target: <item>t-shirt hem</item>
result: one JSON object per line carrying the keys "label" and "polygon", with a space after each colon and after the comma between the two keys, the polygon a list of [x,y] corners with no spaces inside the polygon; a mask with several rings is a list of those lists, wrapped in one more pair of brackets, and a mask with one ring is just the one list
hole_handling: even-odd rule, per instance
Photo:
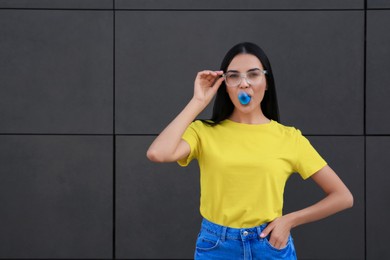
{"label": "t-shirt hem", "polygon": [[320,170],[327,165],[327,162],[324,162],[320,167],[314,168],[314,170],[308,175],[304,177],[303,176],[303,180],[306,180],[311,177]]}
{"label": "t-shirt hem", "polygon": [[188,166],[191,161],[190,157],[191,157],[193,152],[193,148],[188,140],[184,137],[182,137],[182,141],[183,140],[189,144],[190,148],[190,152],[186,158],[183,158],[179,160],[177,160],[177,162],[181,167],[185,167]]}

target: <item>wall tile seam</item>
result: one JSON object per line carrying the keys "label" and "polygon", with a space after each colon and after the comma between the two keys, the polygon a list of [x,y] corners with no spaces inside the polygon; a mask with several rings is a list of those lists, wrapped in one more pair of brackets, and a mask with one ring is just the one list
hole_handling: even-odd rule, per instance
{"label": "wall tile seam", "polygon": [[383,11],[381,10],[385,11],[388,10],[386,11],[390,10],[390,7],[385,7],[387,8],[368,8],[365,10],[369,11],[372,10],[376,10]]}
{"label": "wall tile seam", "polygon": [[[337,9],[338,8],[331,9],[327,8],[321,9],[276,9],[278,8],[272,9],[261,9],[257,8],[249,9],[233,9],[235,8],[229,9],[166,9],[162,8],[154,9],[136,9],[138,8],[130,9],[116,9],[112,8],[92,9],[84,8],[86,9],[76,8],[18,8],[0,7],[0,10],[46,10],[51,11],[49,10],[62,11],[288,11],[286,12],[293,11],[363,11],[367,9],[362,8],[358,8],[354,9],[343,8]],[[368,8],[367,10],[390,10],[390,8]]]}
{"label": "wall tile seam", "polygon": [[[144,133],[138,134],[140,133],[132,134],[74,134],[52,133],[0,133],[0,136],[157,136],[160,134],[158,133],[153,133],[147,134],[149,133]],[[390,134],[357,134],[349,134],[351,135],[345,134],[303,134],[304,136],[315,137],[390,137]]]}
{"label": "wall tile seam", "polygon": [[52,11],[89,11],[115,11],[117,10],[110,8],[112,9],[89,9],[71,8],[8,8],[0,7],[0,10],[31,10]]}
{"label": "wall tile seam", "polygon": [[112,151],[113,155],[112,160],[113,170],[112,174],[113,182],[112,192],[113,190],[112,201],[113,208],[112,217],[112,259],[116,259],[116,253],[117,249],[116,236],[117,238],[116,231],[117,227],[116,226],[117,219],[116,218],[116,210],[117,212],[116,206],[117,202],[116,195],[117,191],[116,190],[116,168],[117,160],[116,155],[117,147],[116,149],[117,140],[117,136],[115,135],[116,131],[116,73],[115,75],[116,69],[116,44],[115,40],[116,36],[116,20],[115,13],[116,15],[115,6],[115,0],[112,0],[112,4],[113,10],[111,10],[112,14],[113,23],[112,40],[113,45],[112,46],[112,56],[113,60],[112,69],[113,69],[112,73],[113,77],[112,79],[113,85],[113,90],[112,88],[113,94],[112,99],[113,103],[112,110],[113,115],[112,122],[112,141],[113,149]]}
{"label": "wall tile seam", "polygon": [[81,133],[76,134],[72,134],[56,133],[0,133],[0,136],[25,136],[23,135],[30,136],[117,136],[114,134],[79,134]]}
{"label": "wall tile seam", "polygon": [[358,8],[354,9],[350,8],[342,8],[336,9],[338,8],[331,9],[327,8],[309,9],[301,9],[297,8],[287,9],[272,8],[268,9],[254,8],[248,9],[250,8],[240,9],[235,8],[227,9],[204,9],[200,8],[188,9],[165,9],[161,8],[157,9],[139,9],[133,8],[135,9],[117,9],[114,11],[288,11],[286,12],[293,11],[363,11],[366,9],[362,8]]}
{"label": "wall tile seam", "polygon": [[[303,134],[304,136],[317,137],[357,137],[374,136],[389,136],[390,138],[390,134],[384,135],[354,135],[336,134],[332,135],[322,134]],[[142,133],[144,134],[114,134],[117,136],[157,136],[160,134],[148,134]]]}

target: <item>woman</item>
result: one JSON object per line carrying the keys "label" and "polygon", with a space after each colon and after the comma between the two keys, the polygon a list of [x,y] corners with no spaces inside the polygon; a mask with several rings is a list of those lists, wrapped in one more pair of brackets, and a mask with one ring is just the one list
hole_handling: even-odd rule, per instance
{"label": "woman", "polygon": [[[347,208],[353,206],[353,196],[344,184],[298,129],[279,123],[277,99],[271,66],[266,55],[261,48],[252,43],[240,43],[228,51],[222,63],[220,71],[205,70],[198,73],[195,80],[193,97],[184,109],[161,133],[153,142],[147,152],[147,157],[154,162],[177,162],[184,167],[193,159],[198,159],[201,175],[201,200],[200,211],[203,218],[201,229],[196,244],[195,259],[297,259],[290,230],[296,226],[321,219]],[[303,179],[311,178],[327,193],[326,197],[313,205],[282,216],[283,194],[286,181],[293,172],[298,172]],[[216,96],[211,120],[194,120],[210,102]]]}

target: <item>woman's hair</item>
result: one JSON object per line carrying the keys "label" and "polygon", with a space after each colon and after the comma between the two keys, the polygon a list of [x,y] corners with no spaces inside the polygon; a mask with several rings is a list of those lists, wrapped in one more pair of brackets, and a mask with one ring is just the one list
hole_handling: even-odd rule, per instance
{"label": "woman's hair", "polygon": [[[279,122],[279,113],[274,79],[270,63],[264,51],[256,44],[248,42],[243,42],[232,47],[227,53],[222,61],[220,69],[226,73],[226,71],[233,58],[239,54],[252,54],[258,58],[263,66],[263,69],[267,71],[265,75],[267,88],[260,106],[264,115],[268,118]],[[232,113],[234,109],[234,106],[226,90],[226,85],[224,80],[219,89],[218,89],[214,103],[211,121],[202,120],[202,121],[211,125],[215,125],[228,118]]]}

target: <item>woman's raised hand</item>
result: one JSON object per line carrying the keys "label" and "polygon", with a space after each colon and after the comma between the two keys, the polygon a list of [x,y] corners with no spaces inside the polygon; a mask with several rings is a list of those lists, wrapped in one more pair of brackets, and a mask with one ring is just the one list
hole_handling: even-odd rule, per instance
{"label": "woman's raised hand", "polygon": [[202,103],[206,106],[208,105],[216,93],[221,84],[224,79],[225,78],[221,77],[223,73],[223,71],[216,71],[206,70],[204,71],[198,72],[198,73],[195,80],[194,87],[194,99]]}

